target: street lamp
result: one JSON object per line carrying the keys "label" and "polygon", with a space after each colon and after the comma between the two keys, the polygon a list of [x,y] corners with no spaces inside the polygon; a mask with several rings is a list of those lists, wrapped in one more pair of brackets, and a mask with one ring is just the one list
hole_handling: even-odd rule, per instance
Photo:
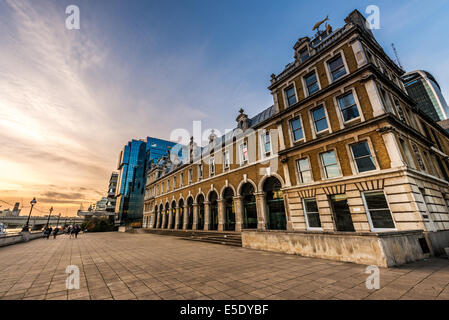
{"label": "street lamp", "polygon": [[54,209],[53,208],[52,206],[49,210],[50,214],[49,214],[46,226],[46,228],[48,228],[50,217]]}
{"label": "street lamp", "polygon": [[30,209],[29,215],[27,219],[26,225],[23,227],[22,232],[29,232],[29,222],[31,215],[33,207],[36,203],[37,202],[35,197],[34,196],[33,200],[30,201],[31,208]]}
{"label": "street lamp", "polygon": [[59,227],[59,222],[61,215],[61,214],[60,212],[58,218],[57,223],[57,227]]}

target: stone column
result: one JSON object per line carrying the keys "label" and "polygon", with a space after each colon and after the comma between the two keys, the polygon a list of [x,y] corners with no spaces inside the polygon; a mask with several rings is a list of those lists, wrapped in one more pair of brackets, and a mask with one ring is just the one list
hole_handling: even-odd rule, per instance
{"label": "stone column", "polygon": [[154,209],[151,213],[150,218],[150,226],[148,227],[153,228],[155,220],[155,214]]}
{"label": "stone column", "polygon": [[184,207],[183,221],[183,225],[182,229],[185,230],[187,230],[188,218],[188,207],[186,204]]}
{"label": "stone column", "polygon": [[204,230],[206,231],[210,229],[210,204],[207,200],[205,203],[204,201]]}
{"label": "stone column", "polygon": [[156,228],[161,228],[161,222],[162,218],[161,213],[159,210],[157,214],[158,215]]}
{"label": "stone column", "polygon": [[236,196],[233,198],[235,209],[235,231],[237,232],[241,232],[243,223],[243,208],[242,197],[240,196]]}
{"label": "stone column", "polygon": [[225,203],[223,199],[219,199],[218,202],[218,231],[223,231],[224,229],[224,203]]}
{"label": "stone column", "polygon": [[193,206],[193,221],[192,230],[197,230],[198,228],[198,212],[199,208],[198,204],[194,203]]}
{"label": "stone column", "polygon": [[266,230],[266,211],[265,196],[264,192],[260,192],[255,194],[256,200],[257,215],[258,221],[258,230]]}
{"label": "stone column", "polygon": [[175,223],[174,227],[175,229],[179,229],[180,220],[179,222],[180,215],[180,211],[181,209],[178,205],[175,210],[176,210],[175,217]]}
{"label": "stone column", "polygon": [[169,216],[167,229],[171,229],[172,228],[173,216],[173,208],[168,209],[170,210],[169,212]]}
{"label": "stone column", "polygon": [[164,229],[165,229],[166,215],[167,217],[166,212],[166,211],[164,208],[164,211],[162,215],[162,221],[161,228]]}

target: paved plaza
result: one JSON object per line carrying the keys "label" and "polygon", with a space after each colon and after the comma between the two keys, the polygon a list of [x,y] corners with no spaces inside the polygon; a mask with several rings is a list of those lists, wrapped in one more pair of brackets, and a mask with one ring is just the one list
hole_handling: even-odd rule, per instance
{"label": "paved plaza", "polygon": [[[65,235],[49,240],[42,239],[0,248],[0,299],[49,299],[53,300],[92,299],[140,299],[240,299],[412,299],[449,299],[449,259],[435,258],[391,269],[380,269],[380,290],[367,290],[365,283],[367,276],[365,272],[366,266],[326,260],[259,251],[235,247],[183,240],[179,238],[149,234],[114,233],[81,234],[78,239],[70,239]],[[66,290],[66,267],[74,264],[80,269],[80,289]]]}

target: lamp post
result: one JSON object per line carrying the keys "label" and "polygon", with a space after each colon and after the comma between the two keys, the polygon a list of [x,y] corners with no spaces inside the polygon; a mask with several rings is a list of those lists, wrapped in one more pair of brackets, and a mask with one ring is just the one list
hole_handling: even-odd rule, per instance
{"label": "lamp post", "polygon": [[54,209],[53,208],[52,206],[49,210],[49,215],[47,221],[46,227],[47,229],[49,224],[50,218],[50,217]]}
{"label": "lamp post", "polygon": [[35,197],[32,198],[34,199],[30,201],[31,208],[30,209],[29,215],[27,219],[27,221],[25,225],[22,230],[22,232],[29,232],[29,222],[31,215],[33,207],[36,203],[37,202]]}

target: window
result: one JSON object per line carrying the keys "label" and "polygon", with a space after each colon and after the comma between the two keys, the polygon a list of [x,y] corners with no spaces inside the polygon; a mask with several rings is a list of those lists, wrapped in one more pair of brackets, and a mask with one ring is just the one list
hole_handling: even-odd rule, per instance
{"label": "window", "polygon": [[346,74],[346,70],[343,61],[341,54],[335,58],[328,62],[329,69],[332,77],[332,80],[335,81]]}
{"label": "window", "polygon": [[341,175],[340,171],[334,151],[328,151],[330,152],[322,153],[320,154],[323,167],[326,178],[329,179],[333,178],[338,177]]}
{"label": "window", "polygon": [[180,186],[183,187],[184,185],[184,175],[183,171],[180,175]]}
{"label": "window", "polygon": [[353,119],[357,119],[360,115],[352,92],[350,93],[345,95],[345,96],[338,98],[338,101],[339,105],[343,118],[344,122],[347,122]]}
{"label": "window", "polygon": [[209,164],[210,176],[213,176],[215,172],[215,160],[212,156],[209,161]]}
{"label": "window", "polygon": [[328,125],[325,111],[324,106],[320,106],[312,110],[312,116],[314,123],[316,133],[318,133],[327,129],[328,129]]}
{"label": "window", "polygon": [[380,90],[382,95],[382,97],[386,107],[386,111],[392,113],[393,111],[393,109],[390,98],[386,91],[385,90],[381,88]]}
{"label": "window", "polygon": [[165,188],[163,187],[165,187],[165,183],[163,181],[161,189],[161,194],[164,193]]}
{"label": "window", "polygon": [[169,192],[170,190],[170,180],[167,180],[167,190],[165,191]]}
{"label": "window", "polygon": [[357,168],[359,173],[375,170],[376,170],[376,166],[375,166],[373,158],[371,154],[369,146],[367,141],[362,142],[351,145],[351,148],[355,162],[356,162]]}
{"label": "window", "polygon": [[291,86],[285,90],[286,98],[287,98],[288,106],[290,106],[294,105],[297,101],[294,86]]}
{"label": "window", "polygon": [[294,141],[298,141],[303,139],[304,137],[302,128],[301,119],[299,118],[297,118],[292,120],[291,119],[290,123],[294,140]]}
{"label": "window", "polygon": [[248,154],[247,143],[245,142],[240,145],[240,162],[242,165],[246,163],[248,160]]}
{"label": "window", "polygon": [[304,159],[297,160],[297,167],[299,179],[300,183],[308,183],[313,181],[312,176],[311,168],[310,167],[309,160],[306,158]]}
{"label": "window", "polygon": [[308,95],[311,95],[316,92],[320,90],[319,85],[317,79],[316,73],[314,72],[313,72],[305,77],[304,78],[306,85],[308,93]]}
{"label": "window", "polygon": [[271,142],[269,130],[262,135],[264,147],[265,156],[266,155],[270,154],[271,150]]}
{"label": "window", "polygon": [[193,170],[191,167],[188,171],[188,184],[191,184],[193,179]]}
{"label": "window", "polygon": [[407,166],[414,168],[415,168],[414,161],[407,144],[403,139],[399,139],[401,146],[402,149],[404,153],[405,157],[404,161],[406,162]]}
{"label": "window", "polygon": [[395,229],[395,225],[387,202],[384,193],[381,191],[374,192],[370,192],[362,193],[365,201],[365,205],[368,216],[372,229]]}
{"label": "window", "polygon": [[198,166],[198,178],[200,181],[203,177],[203,166],[204,165],[200,164]]}
{"label": "window", "polygon": [[230,167],[230,155],[229,150],[226,150],[224,153],[224,168],[227,169]]}
{"label": "window", "polygon": [[312,198],[308,199],[304,199],[303,202],[304,209],[306,220],[308,230],[309,229],[317,228],[321,228],[321,224],[317,203],[315,198]]}
{"label": "window", "polygon": [[173,188],[175,191],[177,184],[177,178],[175,175],[173,178]]}
{"label": "window", "polygon": [[309,57],[308,47],[307,49],[307,47],[304,48],[299,51],[299,60],[302,62],[306,61]]}
{"label": "window", "polygon": [[415,157],[418,163],[419,168],[423,171],[426,171],[426,167],[425,166],[422,158],[418,148],[415,144],[412,144],[412,148],[415,155]]}
{"label": "window", "polygon": [[406,119],[404,111],[402,107],[397,99],[394,99],[394,103],[396,107],[398,114],[399,117],[401,121],[407,124],[408,124]]}

